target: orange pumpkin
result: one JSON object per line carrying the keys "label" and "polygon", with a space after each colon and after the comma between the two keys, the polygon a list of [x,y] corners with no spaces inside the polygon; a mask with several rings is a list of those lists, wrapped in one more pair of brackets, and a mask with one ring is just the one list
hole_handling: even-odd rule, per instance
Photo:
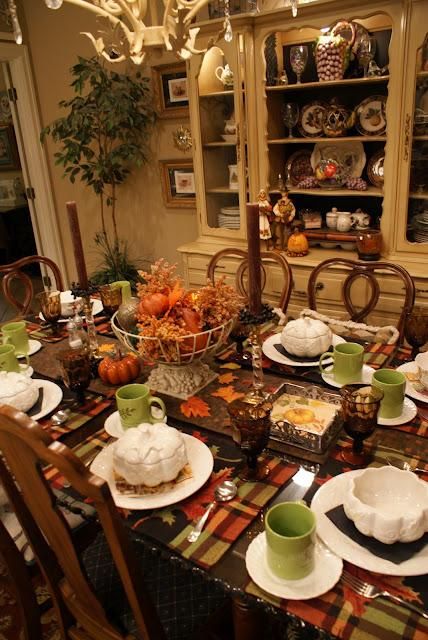
{"label": "orange pumpkin", "polygon": [[99,376],[104,383],[113,385],[128,384],[137,378],[140,373],[140,362],[137,356],[131,353],[129,353],[123,357],[115,358],[107,356],[101,362],[98,367],[98,372]]}
{"label": "orange pumpkin", "polygon": [[163,314],[168,310],[169,306],[169,300],[168,296],[161,293],[154,293],[146,296],[142,299],[139,305],[139,313],[146,315],[152,315],[157,317]]}
{"label": "orange pumpkin", "polygon": [[298,257],[307,255],[309,246],[308,241],[305,235],[301,230],[303,224],[299,221],[297,221],[293,224],[294,230],[293,234],[289,237],[287,245],[287,255],[293,257]]}
{"label": "orange pumpkin", "polygon": [[[201,318],[198,312],[189,308],[183,308],[182,313],[182,317],[184,321],[185,328],[189,330],[189,334],[197,334],[202,332],[203,330],[201,322]],[[208,333],[197,337],[196,339],[192,338],[187,338],[182,342],[188,349],[199,351],[205,348],[208,338]]]}

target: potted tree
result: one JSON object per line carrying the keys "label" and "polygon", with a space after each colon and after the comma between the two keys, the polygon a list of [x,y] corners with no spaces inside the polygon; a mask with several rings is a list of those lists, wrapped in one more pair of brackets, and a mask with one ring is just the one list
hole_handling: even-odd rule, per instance
{"label": "potted tree", "polygon": [[[155,113],[148,79],[138,72],[132,77],[107,68],[106,63],[96,56],[88,59],[79,57],[78,63],[70,69],[73,80],[71,84],[76,95],[70,99],[60,101],[59,107],[69,110],[67,114],[45,127],[40,134],[42,143],[49,134],[54,141],[61,144],[60,150],[55,153],[56,164],[64,166],[64,175],[73,183],[78,179],[93,189],[100,202],[100,229],[95,236],[95,243],[103,258],[100,268],[91,277],[92,283],[101,284],[115,280],[134,280],[137,276],[136,266],[129,261],[127,243],[119,238],[117,215],[117,186],[125,182],[133,168],[139,167],[148,159],[149,139],[155,119]],[[111,218],[110,230],[106,220],[109,214]]]}

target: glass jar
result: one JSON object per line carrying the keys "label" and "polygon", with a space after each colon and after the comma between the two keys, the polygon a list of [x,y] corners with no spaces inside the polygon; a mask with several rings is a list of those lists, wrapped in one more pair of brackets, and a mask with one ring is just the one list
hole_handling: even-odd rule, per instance
{"label": "glass jar", "polygon": [[380,259],[381,255],[382,239],[382,235],[380,230],[371,230],[369,231],[360,232],[356,237],[356,241],[358,254],[360,260],[369,261],[375,261]]}

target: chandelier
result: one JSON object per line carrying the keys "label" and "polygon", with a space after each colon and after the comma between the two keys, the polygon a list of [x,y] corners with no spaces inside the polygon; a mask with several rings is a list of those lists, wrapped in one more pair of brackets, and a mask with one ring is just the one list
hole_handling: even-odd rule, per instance
{"label": "chandelier", "polygon": [[86,9],[100,18],[106,19],[109,27],[109,32],[99,31],[96,37],[90,33],[84,33],[92,42],[97,52],[111,62],[120,62],[128,58],[138,65],[144,61],[147,53],[153,50],[164,50],[172,52],[178,57],[185,60],[193,54],[203,53],[223,35],[229,42],[232,38],[229,9],[229,0],[224,0],[224,22],[223,27],[215,38],[211,39],[206,48],[202,50],[196,49],[195,40],[200,29],[191,25],[200,10],[208,4],[209,0],[163,0],[164,10],[162,18],[158,24],[157,2],[146,0],[44,0],[49,9],[60,9],[64,2]]}

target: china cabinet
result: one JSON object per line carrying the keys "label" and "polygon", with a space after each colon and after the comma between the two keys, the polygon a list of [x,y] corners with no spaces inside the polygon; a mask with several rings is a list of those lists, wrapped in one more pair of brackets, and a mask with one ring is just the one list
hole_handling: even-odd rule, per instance
{"label": "china cabinet", "polygon": [[[267,188],[272,206],[280,196],[280,189],[285,181],[299,218],[304,219],[307,212],[317,212],[327,233],[327,213],[333,210],[353,212],[359,210],[369,215],[372,228],[381,228],[383,240],[382,258],[400,263],[415,277],[418,303],[428,302],[428,54],[426,26],[428,0],[401,1],[347,2],[345,15],[342,2],[323,0],[299,7],[298,16],[293,19],[289,8],[233,17],[234,38],[230,44],[222,41],[200,58],[194,56],[188,65],[192,129],[195,139],[194,156],[199,232],[197,240],[179,248],[183,256],[185,277],[189,286],[204,284],[208,259],[222,247],[245,245],[245,202],[255,201],[260,188]],[[293,270],[294,287],[289,307],[291,317],[307,305],[307,279],[312,268],[328,257],[358,257],[351,233],[325,235],[318,229],[308,233],[310,248],[308,256],[288,258]],[[339,315],[343,312],[338,283],[343,274],[340,270],[322,281],[318,292],[319,310]],[[396,313],[401,287],[385,275],[382,310],[369,321],[384,324],[386,319]],[[349,67],[342,73],[340,57],[326,58],[320,46],[331,41],[324,34],[331,33],[348,41]],[[265,293],[274,303],[281,289],[279,272],[274,264],[268,272]],[[320,171],[333,164],[341,168],[343,179],[323,180]],[[221,77],[227,63],[233,74],[233,86],[224,86]],[[364,305],[369,294],[363,282],[357,283],[359,302]],[[224,273],[233,277],[237,264],[232,260],[224,265]],[[212,22],[199,25],[207,40],[214,27]],[[237,182],[230,181],[230,171],[236,172]],[[303,50],[304,63],[294,57]]]}

